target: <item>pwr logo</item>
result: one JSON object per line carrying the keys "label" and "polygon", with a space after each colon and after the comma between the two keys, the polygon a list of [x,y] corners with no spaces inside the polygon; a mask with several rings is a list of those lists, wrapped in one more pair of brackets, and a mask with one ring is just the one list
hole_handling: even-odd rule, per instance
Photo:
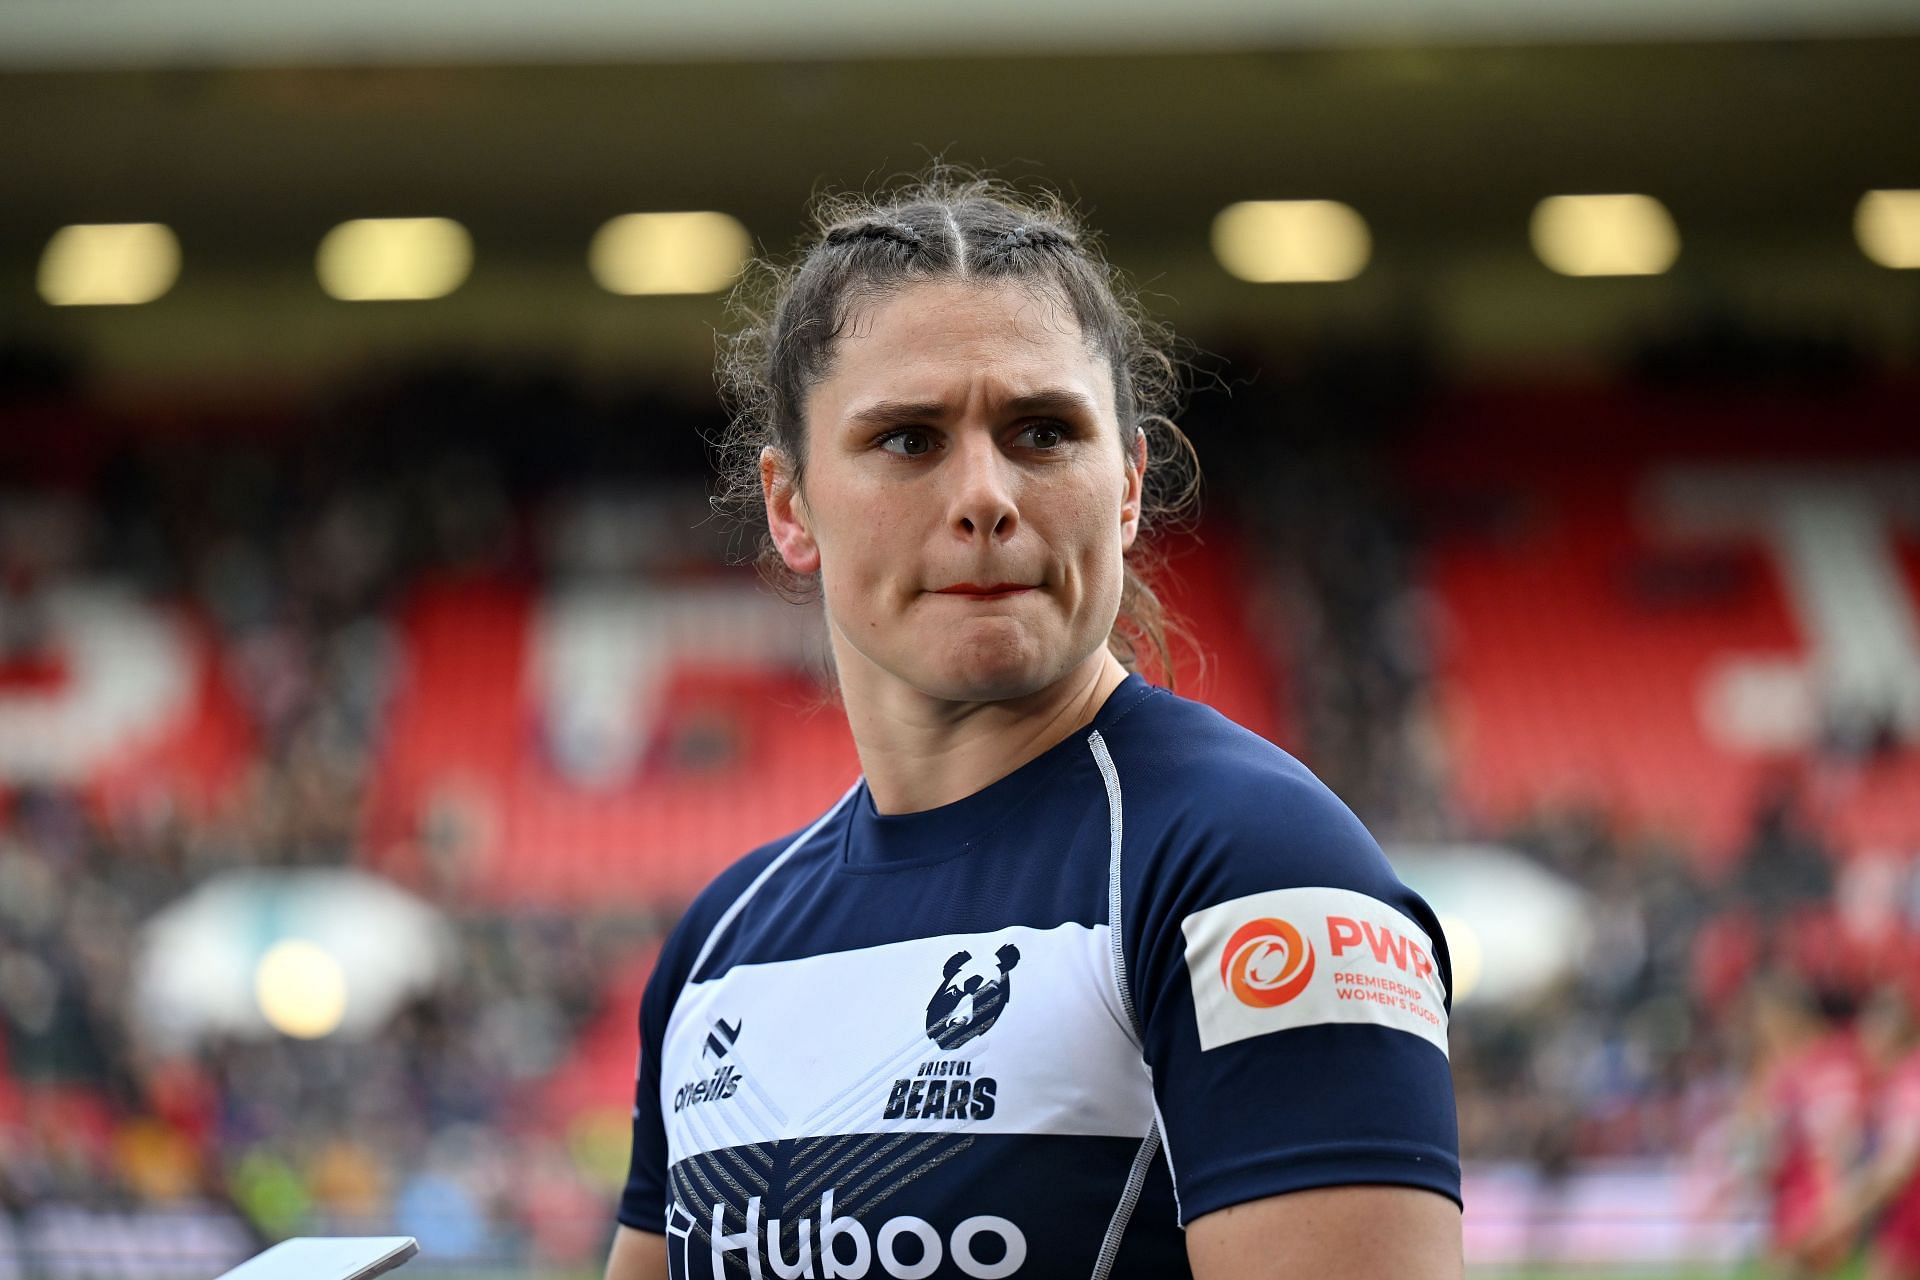
{"label": "pwr logo", "polygon": [[1426,949],[1404,933],[1387,926],[1341,916],[1328,916],[1327,923],[1330,953],[1336,959],[1355,949],[1363,948],[1381,965],[1391,964],[1414,977],[1424,979],[1434,974],[1434,967]]}
{"label": "pwr logo", "polygon": [[1270,917],[1252,920],[1233,932],[1220,955],[1220,975],[1227,988],[1243,1004],[1256,1008],[1273,1008],[1295,999],[1307,986],[1314,974],[1315,956],[1312,946],[1289,921]]}
{"label": "pwr logo", "polygon": [[1438,942],[1420,922],[1430,917],[1418,900],[1384,900],[1353,890],[1328,887],[1300,887],[1260,892],[1202,908],[1186,916],[1181,925],[1200,1047],[1206,1051],[1264,1035],[1330,1024],[1367,1024],[1416,1036],[1447,1053],[1447,993],[1439,962]]}

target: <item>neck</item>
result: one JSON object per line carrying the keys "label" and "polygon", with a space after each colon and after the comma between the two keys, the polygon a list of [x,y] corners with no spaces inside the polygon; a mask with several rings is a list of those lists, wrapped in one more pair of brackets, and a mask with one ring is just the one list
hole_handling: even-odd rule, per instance
{"label": "neck", "polygon": [[1128,673],[1104,645],[1049,686],[1023,697],[987,702],[959,702],[933,698],[877,671],[857,656],[839,653],[842,695],[867,784],[877,811],[885,815],[918,812],[955,802],[1010,774],[1088,724]]}

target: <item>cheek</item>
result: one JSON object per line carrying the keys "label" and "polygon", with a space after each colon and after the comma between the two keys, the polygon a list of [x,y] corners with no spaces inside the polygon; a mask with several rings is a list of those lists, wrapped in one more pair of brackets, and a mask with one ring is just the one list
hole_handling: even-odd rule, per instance
{"label": "cheek", "polygon": [[1092,564],[1118,563],[1123,547],[1121,520],[1122,500],[1108,473],[1103,468],[1098,474],[1083,477],[1070,491],[1059,494],[1049,508],[1055,513],[1058,531],[1072,540],[1082,561]]}
{"label": "cheek", "polygon": [[815,527],[821,550],[821,584],[826,603],[837,619],[846,624],[882,613],[901,584],[914,578],[914,551],[919,545],[919,535],[909,527],[910,511],[870,494],[843,493],[837,496],[829,519]]}
{"label": "cheek", "polygon": [[1064,522],[1062,533],[1070,526],[1078,580],[1076,598],[1071,604],[1082,627],[1102,635],[1117,611],[1122,592],[1125,569],[1125,544],[1121,523],[1122,500],[1109,472],[1102,470],[1097,485],[1090,483],[1081,488],[1070,503],[1064,503],[1057,509]]}

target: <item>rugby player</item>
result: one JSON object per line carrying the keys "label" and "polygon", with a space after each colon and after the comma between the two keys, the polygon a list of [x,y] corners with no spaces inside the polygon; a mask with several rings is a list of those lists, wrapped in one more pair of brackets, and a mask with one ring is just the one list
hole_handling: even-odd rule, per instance
{"label": "rugby player", "polygon": [[1920,1280],[1920,1017],[1916,1007],[1920,984],[1910,983],[1881,987],[1867,1003],[1860,1018],[1860,1039],[1872,1079],[1869,1151],[1837,1199],[1825,1235],[1835,1248],[1845,1248],[1864,1231],[1870,1235],[1868,1275],[1874,1280]]}
{"label": "rugby player", "polygon": [[1768,1208],[1768,1258],[1771,1271],[1790,1278],[1832,1275],[1847,1260],[1848,1241],[1832,1228],[1848,1173],[1860,1156],[1865,1123],[1866,1071],[1858,1042],[1839,1004],[1824,1005],[1794,976],[1770,973],[1756,983],[1748,999],[1757,1055],[1745,1107],[1745,1128],[1756,1137]]}
{"label": "rugby player", "polygon": [[1400,883],[1362,823],[1297,760],[1219,714],[1142,680],[1135,658],[1166,653],[1159,602],[1137,567],[1144,530],[1178,490],[1184,439],[1166,418],[1173,365],[1085,232],[1059,203],[941,177],[888,198],[833,204],[806,250],[771,282],[729,355],[735,409],[726,478],[765,518],[773,570],[817,591],[863,775],[825,815],[745,856],[698,897],[667,943],[643,1001],[631,1168],[608,1280],[702,1277],[1155,1277],[1440,1280],[1461,1275],[1460,1171],[1446,1036],[1451,980],[1446,942],[1428,905]]}

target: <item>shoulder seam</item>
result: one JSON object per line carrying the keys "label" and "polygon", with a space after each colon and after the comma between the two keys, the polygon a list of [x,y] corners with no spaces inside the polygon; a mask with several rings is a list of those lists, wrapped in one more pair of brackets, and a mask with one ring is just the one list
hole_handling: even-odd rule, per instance
{"label": "shoulder seam", "polygon": [[862,785],[857,780],[830,809],[790,842],[784,850],[770,861],[730,905],[710,931],[688,972],[684,985],[690,985],[698,979],[700,971],[718,942],[747,903],[773,874],[803,845],[843,808]]}
{"label": "shoulder seam", "polygon": [[1108,897],[1109,951],[1111,975],[1126,1022],[1126,1030],[1137,1048],[1143,1047],[1143,1032],[1131,994],[1123,942],[1122,852],[1123,848],[1123,795],[1116,767],[1101,732],[1093,729],[1086,738],[1104,783],[1108,803],[1110,847]]}
{"label": "shoulder seam", "polygon": [[1138,1149],[1120,1198],[1108,1225],[1092,1275],[1092,1280],[1109,1280],[1123,1239],[1144,1188],[1145,1180],[1153,1158],[1159,1148],[1158,1117]]}
{"label": "shoulder seam", "polygon": [[[1146,684],[1128,704],[1121,708],[1117,712],[1107,724],[1106,728],[1114,728],[1157,693],[1168,693],[1168,691],[1152,684]],[[1096,737],[1100,730],[1092,730]]]}

